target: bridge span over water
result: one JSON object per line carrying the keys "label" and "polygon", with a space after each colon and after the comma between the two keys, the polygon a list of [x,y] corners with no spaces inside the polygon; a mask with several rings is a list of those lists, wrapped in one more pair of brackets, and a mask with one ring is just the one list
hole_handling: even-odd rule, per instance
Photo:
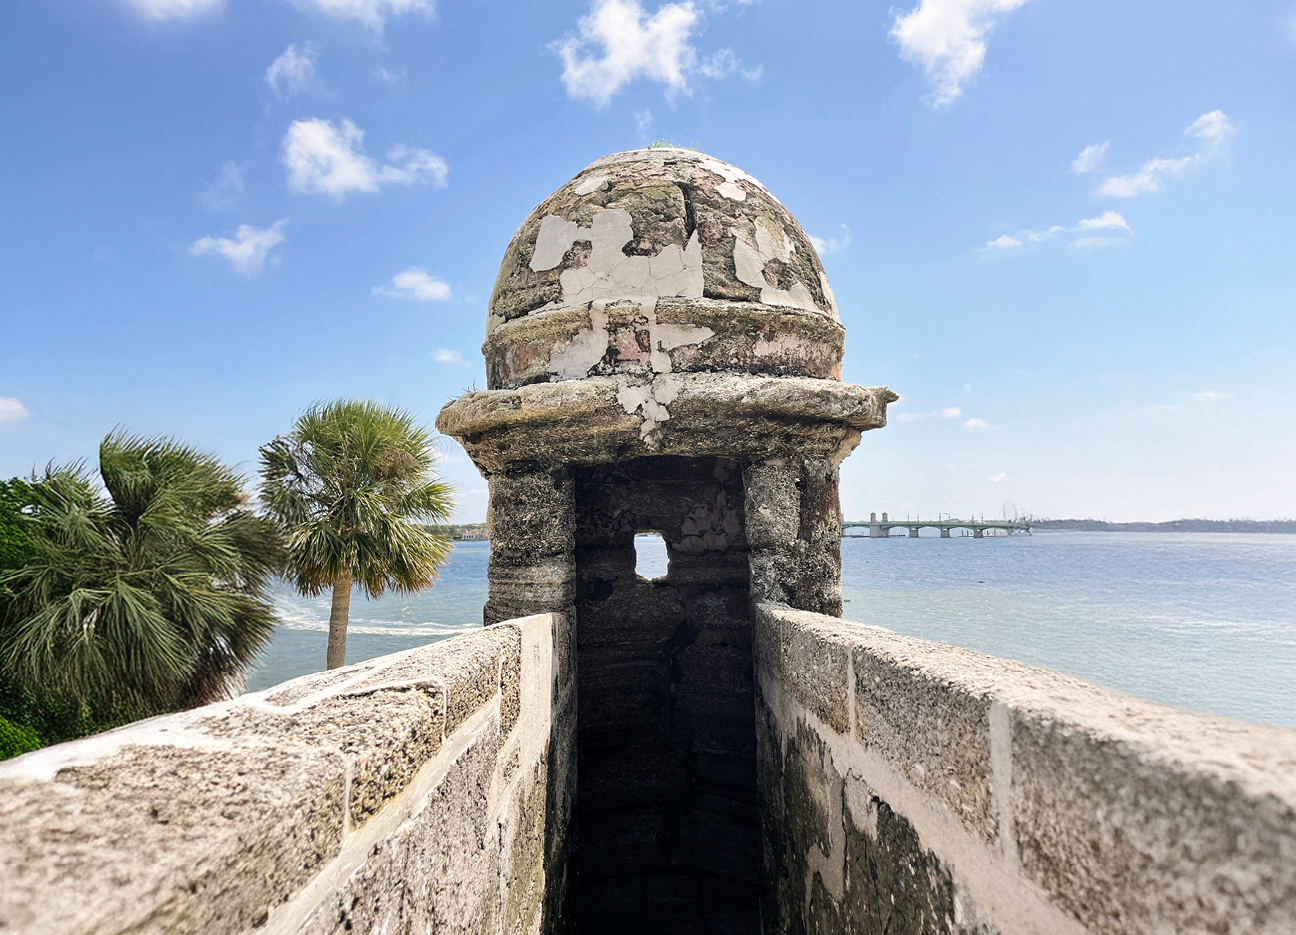
{"label": "bridge span over water", "polygon": [[950,538],[951,530],[959,529],[975,538],[983,538],[988,533],[992,535],[1023,533],[1030,534],[1031,530],[1029,523],[1019,520],[999,520],[946,518],[933,520],[910,519],[900,520],[889,519],[887,512],[882,512],[880,521],[874,511],[868,521],[846,521],[842,523],[842,537],[864,537],[859,534],[847,533],[850,528],[867,528],[869,538],[886,538],[891,536],[891,530],[895,528],[907,529],[909,538],[918,538],[920,528],[937,528],[942,538]]}

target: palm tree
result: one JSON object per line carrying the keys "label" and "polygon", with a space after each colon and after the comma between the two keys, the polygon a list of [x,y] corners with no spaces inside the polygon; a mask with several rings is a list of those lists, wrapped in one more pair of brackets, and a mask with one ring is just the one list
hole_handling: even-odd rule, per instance
{"label": "palm tree", "polygon": [[300,594],[314,597],[331,588],[332,596],[326,666],[331,669],[344,665],[351,590],[354,583],[372,600],[390,589],[405,594],[430,586],[451,552],[450,540],[418,522],[446,523],[453,508],[451,487],[432,473],[436,458],[430,433],[405,410],[366,400],[340,400],[314,405],[297,420],[291,432],[263,446],[260,497],[267,510],[287,531],[288,564]]}
{"label": "palm tree", "polygon": [[81,463],[34,476],[26,490],[30,503],[23,525],[26,552],[23,566],[0,574],[0,589],[9,589],[0,611],[0,677],[36,697],[113,712],[119,720],[204,704],[237,690],[246,669],[269,639],[276,619],[265,594],[270,579],[282,566],[283,555],[278,527],[248,510],[240,476],[213,457],[168,438],[140,438],[116,432],[104,439],[99,454],[100,491]]}

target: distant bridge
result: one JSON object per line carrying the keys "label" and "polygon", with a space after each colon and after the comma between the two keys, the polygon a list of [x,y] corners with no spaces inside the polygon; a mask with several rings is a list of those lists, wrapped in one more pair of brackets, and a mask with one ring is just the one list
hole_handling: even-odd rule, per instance
{"label": "distant bridge", "polygon": [[884,511],[879,522],[876,513],[870,513],[870,521],[847,521],[842,523],[843,537],[863,537],[857,534],[850,534],[845,531],[850,528],[867,528],[869,538],[886,538],[891,536],[891,530],[895,528],[906,528],[910,538],[918,538],[920,528],[935,528],[940,530],[940,537],[949,538],[952,529],[969,530],[973,538],[983,538],[988,530],[992,536],[1002,531],[1008,535],[1020,532],[1030,534],[1031,528],[1028,522],[1017,520],[997,520],[973,519],[965,520],[954,518],[931,520],[909,519],[892,521]]}

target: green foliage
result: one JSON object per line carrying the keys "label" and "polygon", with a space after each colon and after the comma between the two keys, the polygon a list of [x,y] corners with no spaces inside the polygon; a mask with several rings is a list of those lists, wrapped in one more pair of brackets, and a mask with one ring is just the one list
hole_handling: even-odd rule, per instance
{"label": "green foliage", "polygon": [[43,745],[41,738],[31,729],[20,724],[15,724],[0,715],[0,759],[4,759],[37,749]]}
{"label": "green foliage", "polygon": [[20,567],[25,563],[29,550],[28,540],[23,530],[28,517],[23,512],[32,506],[31,484],[16,478],[8,481],[0,481],[0,571]]}
{"label": "green foliage", "polygon": [[[99,491],[84,467],[50,468],[27,484],[32,505],[21,526],[28,551],[24,565],[0,573],[0,583],[13,594],[0,608],[0,677],[7,686],[5,710],[26,709],[23,720],[49,741],[56,735],[205,703],[226,694],[240,683],[247,666],[267,642],[276,621],[265,592],[271,575],[282,567],[283,553],[277,526],[248,510],[240,476],[211,457],[170,439],[147,439],[116,433],[103,440],[99,454]],[[36,722],[44,717],[49,734]]]}
{"label": "green foliage", "polygon": [[431,585],[452,550],[447,538],[420,523],[445,524],[453,508],[452,488],[433,474],[436,458],[431,435],[404,410],[364,400],[341,400],[314,406],[300,417],[290,433],[263,446],[260,497],[267,510],[287,531],[288,564],[300,593],[316,596],[347,577],[360,585],[367,597],[377,598],[389,590],[412,592]]}

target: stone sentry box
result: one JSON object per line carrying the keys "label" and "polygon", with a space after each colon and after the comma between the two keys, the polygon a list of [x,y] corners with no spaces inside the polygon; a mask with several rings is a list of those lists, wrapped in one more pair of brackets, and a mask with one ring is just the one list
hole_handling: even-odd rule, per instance
{"label": "stone sentry box", "polygon": [[[884,425],[890,391],[840,382],[843,331],[831,290],[813,246],[792,215],[753,177],[710,156],[679,149],[647,149],[607,156],[584,170],[533,211],[509,243],[490,303],[485,346],[489,390],[466,394],[443,409],[437,427],[461,441],[489,482],[491,556],[486,624],[540,612],[562,612],[574,620],[577,646],[577,776],[574,919],[583,933],[646,931],[755,933],[760,927],[760,860],[752,622],[753,601],[768,601],[822,614],[841,615],[838,467],[866,430]],[[639,532],[659,532],[668,547],[668,573],[652,582],[636,575],[633,539]]]}

